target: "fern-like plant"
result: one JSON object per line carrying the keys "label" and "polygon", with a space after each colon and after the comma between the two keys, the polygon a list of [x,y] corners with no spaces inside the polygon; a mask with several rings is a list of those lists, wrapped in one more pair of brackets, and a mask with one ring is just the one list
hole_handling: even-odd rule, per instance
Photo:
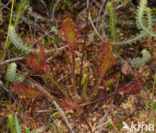
{"label": "fern-like plant", "polygon": [[31,47],[29,47],[25,45],[24,44],[22,40],[23,39],[19,39],[21,38],[16,34],[15,29],[15,27],[11,25],[9,28],[9,34],[8,32],[10,41],[14,44],[16,48],[21,50],[27,53],[34,52],[36,52],[34,51],[36,50]]}
{"label": "fern-like plant", "polygon": [[[141,30],[139,34],[136,34],[135,36],[128,38],[130,39],[125,39],[122,41],[117,41],[113,42],[113,45],[117,46],[130,45],[135,43],[143,38],[147,36],[156,36],[156,32],[152,32],[153,28],[152,28],[154,24],[152,23],[154,22],[153,17],[151,11],[151,9],[146,6],[147,4],[147,0],[140,0],[140,3],[137,10],[136,20],[137,28]],[[128,60],[132,67],[137,67],[142,66],[149,61],[151,57],[150,53],[146,50],[144,49],[142,52],[142,58],[140,57],[132,58],[134,59],[130,58]],[[114,33],[117,33],[116,30],[115,16],[114,9],[111,2],[109,2],[108,5],[107,5],[110,18],[111,36],[113,35],[114,39],[116,36],[115,36],[116,34]]]}
{"label": "fern-like plant", "polygon": [[112,44],[115,45],[121,46],[125,45],[128,45],[135,44],[135,43],[143,38],[147,37],[148,36],[156,36],[156,32],[155,34],[152,30],[152,28],[154,20],[152,16],[151,9],[146,6],[147,4],[147,0],[140,0],[140,3],[137,10],[136,21],[136,22],[138,29],[140,29],[141,30],[139,34],[136,34],[136,35],[129,38],[127,39],[122,40],[124,41],[118,41]]}
{"label": "fern-like plant", "polygon": [[[10,40],[17,49],[21,50],[26,53],[35,53],[35,52],[39,53],[40,51],[40,49],[37,49],[33,48],[30,46],[25,45],[23,41],[17,34],[15,30],[15,27],[13,25],[9,26],[9,28],[8,35]],[[51,50],[44,50],[45,53],[48,53],[54,51],[53,49]],[[61,50],[64,48],[59,49]]]}
{"label": "fern-like plant", "polygon": [[[152,19],[151,9],[147,7],[146,8],[147,2],[147,0],[140,0],[140,2],[137,12],[136,23],[137,21],[137,26],[139,29],[143,29],[142,30],[150,35],[155,37],[156,35],[156,33],[152,31],[153,17]],[[146,19],[145,16],[146,14],[148,17],[148,24],[149,26],[146,25],[145,20]]]}
{"label": "fern-like plant", "polygon": [[111,35],[111,39],[115,39],[116,41],[117,37],[117,33],[116,24],[116,20],[115,11],[113,7],[113,3],[112,2],[108,2],[107,6],[110,19],[110,29]]}
{"label": "fern-like plant", "polygon": [[16,74],[17,64],[15,63],[11,63],[7,68],[6,77],[8,81],[13,82],[23,82],[25,78],[23,75],[18,75]]}
{"label": "fern-like plant", "polygon": [[149,52],[145,49],[143,50],[142,51],[142,57],[130,58],[128,58],[128,60],[132,67],[137,67],[144,66],[151,58],[151,56]]}

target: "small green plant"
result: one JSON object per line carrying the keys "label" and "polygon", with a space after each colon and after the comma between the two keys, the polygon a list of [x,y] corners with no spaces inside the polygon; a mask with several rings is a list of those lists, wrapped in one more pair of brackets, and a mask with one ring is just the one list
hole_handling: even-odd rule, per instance
{"label": "small green plant", "polygon": [[[9,129],[11,133],[22,133],[22,130],[18,120],[17,116],[13,117],[12,115],[8,115],[8,124],[7,124]],[[34,130],[30,132],[30,131],[27,127],[25,130],[26,133],[37,133],[37,130]]]}
{"label": "small green plant", "polygon": [[9,128],[11,133],[16,133],[16,128],[14,119],[12,115],[8,115],[8,128]]}
{"label": "small green plant", "polygon": [[[19,37],[15,30],[15,26],[11,25],[10,24],[8,31],[8,35],[9,39],[17,49],[21,50],[27,54],[32,53],[36,53],[40,52],[40,49],[36,49],[31,47],[32,46],[26,46],[28,45],[24,44],[23,40]],[[47,52],[51,52],[51,50],[44,50],[44,52],[49,53]],[[42,39],[42,43],[45,43],[43,41]]]}
{"label": "small green plant", "polygon": [[146,49],[143,49],[142,52],[142,57],[130,58],[128,58],[128,60],[131,66],[134,67],[138,67],[143,66],[151,59],[151,55],[150,54]]}
{"label": "small green plant", "polygon": [[108,124],[107,127],[107,128],[111,130],[115,127],[111,124]]}
{"label": "small green plant", "polygon": [[69,3],[71,1],[67,0],[63,0],[63,6],[66,7]]}

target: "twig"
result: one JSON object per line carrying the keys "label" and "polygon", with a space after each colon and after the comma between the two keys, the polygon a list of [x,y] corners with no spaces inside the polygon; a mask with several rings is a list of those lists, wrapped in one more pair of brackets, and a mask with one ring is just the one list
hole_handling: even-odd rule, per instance
{"label": "twig", "polygon": [[57,1],[54,6],[52,12],[52,19],[54,22],[55,18],[55,12],[56,8],[60,1],[61,0],[57,0]]}
{"label": "twig", "polygon": [[65,78],[67,78],[70,74],[71,76],[71,72],[69,72],[69,73],[63,76],[57,80],[59,82]]}
{"label": "twig", "polygon": [[105,121],[111,109],[111,107],[114,101],[114,98],[113,98],[110,104],[109,108],[106,112],[102,118],[102,119],[98,128],[99,128],[98,133],[101,133],[103,124]]}
{"label": "twig", "polygon": [[[54,38],[48,34],[52,31],[51,30],[48,32],[43,31],[39,25],[37,24],[35,24],[36,25],[32,27],[35,29],[38,29],[45,34],[42,36],[32,44],[32,46],[40,40],[47,35],[48,36],[51,38]],[[54,51],[57,51],[55,52],[59,51],[58,52],[60,51],[64,49],[64,48],[68,46],[65,46],[57,49],[48,50],[45,50],[45,53],[50,53]],[[34,25],[34,23],[33,21],[30,21],[30,23],[26,17],[22,17],[22,19],[25,23],[29,25],[29,24]],[[6,7],[4,8],[8,9],[10,12],[10,8]],[[40,50],[37,50],[38,53]],[[15,16],[16,18],[16,15],[12,15]],[[4,5],[3,2],[2,4]],[[35,14],[34,16],[36,16]],[[58,1],[59,1],[60,0],[58,0]],[[46,19],[45,18],[45,20],[46,20]],[[47,21],[48,21],[48,20],[47,19]]]}
{"label": "twig", "polygon": [[89,12],[89,17],[88,15],[89,19],[89,20],[95,32],[98,36],[103,43],[104,41],[101,37],[93,23],[90,13],[90,10]]}
{"label": "twig", "polygon": [[96,128],[95,129],[95,130],[99,128],[98,133],[101,133],[102,129],[102,125],[103,126],[106,119],[111,109],[110,107],[106,112],[102,118],[102,119],[99,126]]}
{"label": "twig", "polygon": [[37,39],[37,40],[32,43],[32,47],[33,46],[39,41],[43,38],[48,35],[49,37],[49,33],[53,32],[51,30],[49,31],[44,33],[44,35],[43,35]]}
{"label": "twig", "polygon": [[87,122],[87,117],[88,116],[84,115],[82,117],[83,122],[84,120],[87,125],[90,131],[89,133],[93,133],[92,129],[88,121]]}
{"label": "twig", "polygon": [[103,8],[106,2],[106,0],[103,0],[102,4],[99,11],[96,21],[96,27],[98,25],[98,21]]}
{"label": "twig", "polygon": [[0,62],[0,65],[3,65],[8,63],[17,61],[22,60],[25,58],[23,57],[17,57],[15,58],[9,59],[2,62]]}
{"label": "twig", "polygon": [[7,7],[11,2],[10,0],[7,4],[3,4],[1,1],[0,4],[2,5],[2,9],[1,10],[4,8],[5,8],[9,10],[11,10]]}
{"label": "twig", "polygon": [[54,99],[49,92],[42,88],[40,85],[33,82],[29,80],[26,80],[26,81],[35,86],[41,91],[47,95],[50,99],[51,101],[52,99],[52,103],[55,105],[56,109],[57,109],[64,120],[69,129],[71,133],[74,133],[74,131],[73,131],[71,126],[67,118],[61,109],[58,105],[56,101]]}
{"label": "twig", "polygon": [[[15,58],[9,59],[2,62],[0,62],[0,65],[2,65],[12,62],[22,60],[26,57],[17,57]],[[56,49],[46,50],[45,49],[45,53],[48,53],[46,54],[56,51],[54,52],[59,52],[63,50],[63,49],[67,47],[67,45],[64,46]],[[36,52],[39,52],[40,50],[41,49],[37,49]],[[45,61],[48,62],[51,58],[47,60]]]}
{"label": "twig", "polygon": [[[69,46],[67,45],[64,46],[59,48],[48,50],[43,51],[46,53],[50,53],[55,51],[57,53],[61,51],[65,48]],[[46,60],[46,62],[50,61],[54,56],[52,56]]]}
{"label": "twig", "polygon": [[[28,25],[30,26],[31,24],[32,26],[34,29],[34,30],[37,29],[37,30],[43,32],[41,33],[47,34],[50,38],[54,38],[52,37],[44,31],[43,31],[39,25],[35,23],[33,22],[35,21],[31,21],[26,18],[27,17],[22,16],[22,18],[21,18],[23,21],[24,22]],[[43,21],[52,21],[52,20],[44,18],[41,18],[45,20]],[[11,9],[7,7],[3,7],[5,8],[10,11],[11,11]],[[16,17],[17,15],[16,14],[12,15]],[[34,15],[35,18],[38,17]],[[2,2],[1,3],[4,5]]]}
{"label": "twig", "polygon": [[52,102],[55,106],[63,118],[71,133],[74,133],[74,131],[73,131],[71,126],[67,118],[61,109],[58,105],[56,101],[52,100]]}
{"label": "twig", "polygon": [[98,102],[104,100],[106,100],[118,94],[118,91],[115,91],[110,94],[106,96],[104,96],[100,98],[99,98],[96,100],[89,102],[84,103],[80,105],[80,107],[84,106]]}
{"label": "twig", "polygon": [[131,1],[129,0],[127,0],[127,1],[121,4],[116,7],[115,6],[115,10],[116,10],[124,6]]}
{"label": "twig", "polygon": [[[108,14],[107,10],[105,10],[104,14],[100,16],[98,20],[96,19],[93,20],[93,23],[99,21],[101,19],[105,18],[106,14],[107,16]],[[127,1],[122,4],[121,4],[116,7],[115,6],[115,11],[126,5],[129,1],[130,3],[130,0],[127,0]],[[114,1],[117,2],[119,0]]]}
{"label": "twig", "polygon": [[[26,57],[17,57],[15,58],[9,59],[2,62],[0,62],[0,65],[3,65],[8,63],[17,61],[22,60]],[[56,51],[54,52],[59,52],[63,50],[63,49],[67,47],[67,46],[67,45],[60,48],[48,50],[45,50],[45,53],[50,53]],[[46,60],[47,63],[50,59],[47,59],[49,60]],[[37,52],[41,51],[39,50],[35,51]]]}
{"label": "twig", "polygon": [[100,8],[101,5],[99,1],[98,0],[94,0],[91,2],[91,6],[94,2],[98,9],[99,8]]}
{"label": "twig", "polygon": [[44,6],[48,11],[48,7],[47,7],[45,2],[42,0],[39,1],[44,5]]}

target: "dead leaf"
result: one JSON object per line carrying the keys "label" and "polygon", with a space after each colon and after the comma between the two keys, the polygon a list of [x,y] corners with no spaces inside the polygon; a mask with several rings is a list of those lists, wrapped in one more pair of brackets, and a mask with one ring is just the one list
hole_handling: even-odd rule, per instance
{"label": "dead leaf", "polygon": [[129,61],[124,60],[122,65],[121,72],[125,75],[129,74],[133,71],[132,70],[128,62]]}

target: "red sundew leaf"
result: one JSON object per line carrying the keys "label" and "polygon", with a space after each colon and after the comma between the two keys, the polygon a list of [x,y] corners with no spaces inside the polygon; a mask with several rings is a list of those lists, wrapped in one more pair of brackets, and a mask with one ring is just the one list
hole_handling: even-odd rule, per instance
{"label": "red sundew leaf", "polygon": [[68,18],[70,17],[66,18],[63,22],[61,26],[61,30],[60,31],[62,40],[68,43],[71,49],[74,50],[75,48],[75,25],[72,19],[73,18]]}
{"label": "red sundew leaf", "polygon": [[118,93],[120,94],[124,94],[135,93],[140,87],[140,85],[138,83],[134,82],[134,83],[120,87],[118,89]]}
{"label": "red sundew leaf", "polygon": [[108,56],[106,55],[110,56],[112,51],[112,45],[109,43],[105,43],[107,44],[102,44],[102,47],[100,48],[101,54],[100,52],[101,56]]}
{"label": "red sundew leaf", "polygon": [[44,47],[41,47],[40,49],[40,53],[39,54],[33,53],[31,53],[27,56],[25,61],[28,67],[29,68],[35,72],[38,73],[42,74],[45,73],[49,73],[50,72],[50,68],[49,65],[46,64],[45,59]]}
{"label": "red sundew leaf", "polygon": [[44,73],[49,73],[50,72],[50,68],[46,63],[46,59],[45,55],[44,48],[43,46],[40,47],[41,55],[42,55],[41,58],[41,66]]}
{"label": "red sundew leaf", "polygon": [[115,60],[112,56],[111,53],[112,55],[112,45],[108,43],[107,44],[103,44],[103,45],[100,50],[100,56],[99,54],[100,64],[102,64],[101,67],[102,68],[98,70],[100,70],[99,75],[100,73],[100,77],[103,77],[107,70],[111,68],[114,63],[115,65]]}
{"label": "red sundew leaf", "polygon": [[118,86],[118,90],[117,88],[119,94],[127,94],[134,93],[138,90],[139,90],[140,87],[141,89],[141,85],[143,81],[143,80],[141,76],[138,76],[138,81],[136,80],[134,80],[130,82],[123,86],[119,87]]}
{"label": "red sundew leaf", "polygon": [[14,86],[15,89],[13,89],[18,91],[27,98],[31,98],[30,99],[39,97],[44,96],[46,95],[34,86],[26,82],[21,82],[23,83],[15,83]]}
{"label": "red sundew leaf", "polygon": [[108,59],[109,57],[110,61],[113,61],[113,58],[111,54],[112,54],[112,45],[108,43],[105,44],[104,43],[100,49],[99,57],[101,65],[102,64],[104,64],[107,57]]}
{"label": "red sundew leaf", "polygon": [[73,109],[77,109],[79,107],[79,103],[78,102],[65,99],[66,100],[61,100],[61,102],[65,108]]}
{"label": "red sundew leaf", "polygon": [[111,60],[109,57],[105,56],[103,59],[104,61],[101,68],[100,76],[103,77],[107,70],[110,68],[111,63],[110,59]]}
{"label": "red sundew leaf", "polygon": [[42,57],[41,61],[44,62],[45,62],[45,56],[44,47],[42,45],[40,48],[41,56],[42,54],[41,59]]}

